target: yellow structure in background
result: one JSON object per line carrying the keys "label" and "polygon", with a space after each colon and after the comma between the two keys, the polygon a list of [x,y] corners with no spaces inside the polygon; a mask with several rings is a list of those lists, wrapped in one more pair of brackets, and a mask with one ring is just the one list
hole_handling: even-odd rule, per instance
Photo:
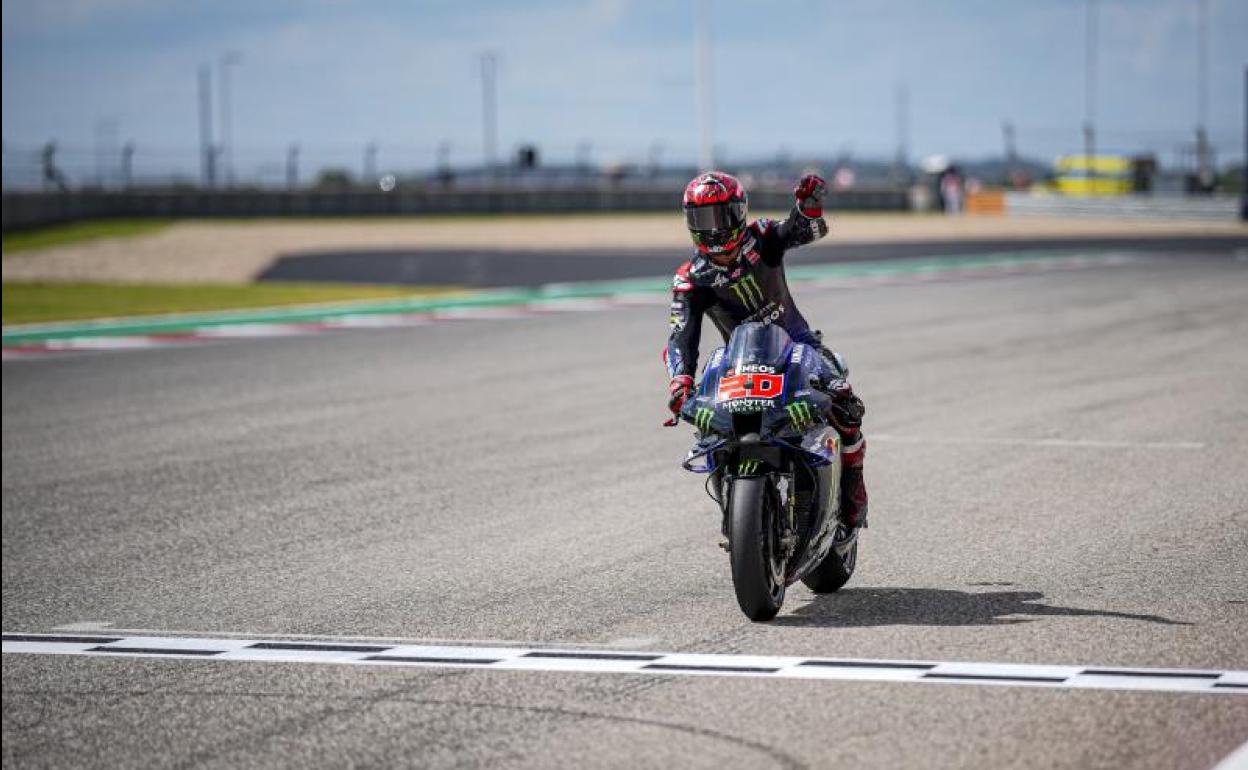
{"label": "yellow structure in background", "polygon": [[1055,164],[1057,175],[1055,186],[1059,193],[1075,196],[1106,196],[1125,195],[1133,192],[1133,165],[1131,159],[1123,156],[1099,155],[1069,155],[1059,157]]}

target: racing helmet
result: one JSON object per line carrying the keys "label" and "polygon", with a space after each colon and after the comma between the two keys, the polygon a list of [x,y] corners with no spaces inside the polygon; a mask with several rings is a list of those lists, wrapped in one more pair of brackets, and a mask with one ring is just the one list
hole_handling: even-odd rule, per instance
{"label": "racing helmet", "polygon": [[683,202],[687,225],[694,243],[702,254],[718,254],[731,251],[738,246],[745,232],[748,210],[747,196],[744,188],[734,176],[720,172],[709,172],[694,178],[685,188]]}

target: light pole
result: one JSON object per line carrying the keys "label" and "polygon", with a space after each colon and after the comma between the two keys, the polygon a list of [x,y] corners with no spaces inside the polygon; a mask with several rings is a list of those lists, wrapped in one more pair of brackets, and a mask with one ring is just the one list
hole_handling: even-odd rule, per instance
{"label": "light pole", "polygon": [[909,183],[908,163],[909,137],[909,94],[906,84],[900,82],[895,85],[895,110],[897,141],[896,162],[896,174],[900,183],[905,184]]}
{"label": "light pole", "polygon": [[1086,12],[1085,71],[1085,118],[1083,130],[1084,136],[1085,174],[1086,193],[1090,195],[1094,191],[1095,119],[1097,39],[1097,0],[1087,0]]}
{"label": "light pole", "polygon": [[230,51],[221,56],[219,64],[221,139],[224,168],[225,185],[231,188],[234,184],[234,167],[232,127],[232,101],[230,68],[241,63],[241,54],[235,51]]}
{"label": "light pole", "polygon": [[131,189],[133,181],[133,158],[135,151],[135,143],[129,140],[122,148],[121,166],[122,184],[125,189]]}
{"label": "light pole", "polygon": [[1206,127],[1207,123],[1208,95],[1208,0],[1199,0],[1197,8],[1198,13],[1197,26],[1197,146],[1198,180],[1202,193],[1213,188],[1213,175]]}
{"label": "light pole", "polygon": [[371,141],[365,146],[364,153],[364,159],[362,173],[362,184],[365,186],[371,186],[377,184],[376,161],[379,146],[376,141]]}
{"label": "light pole", "polygon": [[1006,180],[1008,189],[1013,187],[1015,169],[1017,162],[1017,154],[1015,128],[1013,123],[1007,120],[1002,123],[1002,129],[1006,169]]}
{"label": "light pole", "polygon": [[653,178],[659,175],[661,167],[661,158],[664,148],[664,144],[660,141],[655,140],[651,145],[648,153],[649,157],[650,174]]}
{"label": "light pole", "polygon": [[445,185],[449,185],[453,178],[450,163],[450,157],[452,149],[452,143],[448,140],[443,140],[437,147],[437,175],[439,180]]}
{"label": "light pole", "polygon": [[202,184],[210,188],[215,185],[215,151],[213,145],[211,91],[211,69],[208,63],[200,66],[198,74],[199,129],[201,161]]}
{"label": "light pole", "polygon": [[576,144],[575,155],[575,166],[579,174],[582,178],[587,177],[589,173],[592,150],[592,144],[587,140],[582,140]]}
{"label": "light pole", "polygon": [[695,0],[695,81],[699,134],[699,166],[701,171],[713,170],[715,157],[712,132],[713,112],[713,92],[710,30],[709,23],[710,8],[708,0]]}
{"label": "light pole", "polygon": [[480,55],[482,83],[483,150],[487,176],[493,177],[496,162],[497,134],[497,91],[496,82],[498,61],[496,52],[488,51]]}
{"label": "light pole", "polygon": [[298,185],[298,161],[300,149],[298,144],[293,144],[289,146],[286,157],[286,186],[288,190],[292,190]]}
{"label": "light pole", "polygon": [[110,185],[113,175],[111,171],[112,163],[117,142],[117,120],[110,118],[100,118],[95,122],[94,131],[95,185],[102,189]]}

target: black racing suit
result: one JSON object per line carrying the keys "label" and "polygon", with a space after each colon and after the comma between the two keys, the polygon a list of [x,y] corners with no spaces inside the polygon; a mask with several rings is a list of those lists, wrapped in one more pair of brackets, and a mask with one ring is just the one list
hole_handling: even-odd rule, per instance
{"label": "black racing suit", "polygon": [[[703,315],[709,316],[726,341],[735,327],[748,321],[780,324],[795,342],[812,345],[821,351],[832,376],[846,376],[840,359],[822,345],[821,335],[812,329],[797,308],[786,281],[783,260],[786,250],[807,244],[825,236],[829,229],[823,217],[807,218],[795,207],[783,222],[761,218],[748,226],[735,262],[726,268],[715,264],[708,256],[699,254],[679,267],[674,278],[670,320],[671,334],[663,356],[670,377],[696,375]],[[842,434],[844,475],[842,484],[843,504],[849,523],[865,523],[866,495],[862,480],[862,464],[866,446],[860,430],[861,401],[851,396],[856,405],[850,405],[848,420],[844,411],[830,415],[830,422]]]}

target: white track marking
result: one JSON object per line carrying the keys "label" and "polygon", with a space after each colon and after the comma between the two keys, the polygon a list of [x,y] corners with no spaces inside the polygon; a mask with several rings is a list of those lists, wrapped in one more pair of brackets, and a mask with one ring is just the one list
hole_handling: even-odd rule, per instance
{"label": "white track marking", "polygon": [[254,324],[230,324],[215,326],[201,327],[195,330],[194,336],[198,337],[227,339],[232,338],[247,338],[293,336],[311,333],[316,331],[308,325],[275,323],[271,324],[261,323]]}
{"label": "white track marking", "polygon": [[532,317],[533,313],[529,311],[525,305],[510,305],[512,306],[447,308],[431,312],[431,318],[438,321],[465,320],[512,320]]}
{"label": "white track marking", "polygon": [[956,662],[878,660],[712,653],[668,653],[648,651],[499,646],[407,644],[293,640],[283,637],[197,637],[4,633],[2,648],[4,654],[32,654],[187,660],[488,669],[599,674],[642,674],[680,676],[746,676],[785,679],[843,680],[1116,690],[1136,690],[1201,694],[1248,695],[1248,671],[1200,670]]}
{"label": "white track marking", "polygon": [[534,312],[551,313],[574,312],[587,312],[607,310],[613,307],[614,303],[607,297],[596,298],[553,299],[531,302],[525,306]]}
{"label": "white track marking", "polygon": [[79,337],[62,340],[53,340],[46,343],[46,350],[110,350],[143,349],[159,347],[169,344],[151,336],[103,336],[99,337]]}
{"label": "white track marking", "polygon": [[1206,445],[1200,442],[1135,441],[1119,440],[1040,438],[1008,437],[943,437],[939,438],[882,434],[870,434],[870,441],[875,441],[932,446],[939,445],[982,445],[1051,448],[1179,450],[1187,451],[1204,449]]}
{"label": "white track marking", "polygon": [[327,318],[321,321],[316,325],[328,329],[383,328],[396,328],[425,325],[433,322],[427,314],[361,314]]}
{"label": "white track marking", "polygon": [[1246,742],[1220,761],[1210,770],[1248,770],[1248,742]]}
{"label": "white track marking", "polygon": [[616,306],[625,307],[660,305],[665,305],[669,303],[670,299],[670,292],[666,291],[661,292],[629,294],[616,295],[610,298],[611,303]]}
{"label": "white track marking", "polygon": [[[533,640],[425,637],[267,633],[143,628],[118,628],[107,622],[85,621],[53,627],[53,631],[69,634],[91,634],[95,635],[215,638],[257,638],[299,641],[318,641],[335,642],[441,644],[531,648]],[[543,644],[565,648],[588,648],[639,649],[653,646],[658,641],[652,638],[620,638],[603,643],[548,640]]]}

